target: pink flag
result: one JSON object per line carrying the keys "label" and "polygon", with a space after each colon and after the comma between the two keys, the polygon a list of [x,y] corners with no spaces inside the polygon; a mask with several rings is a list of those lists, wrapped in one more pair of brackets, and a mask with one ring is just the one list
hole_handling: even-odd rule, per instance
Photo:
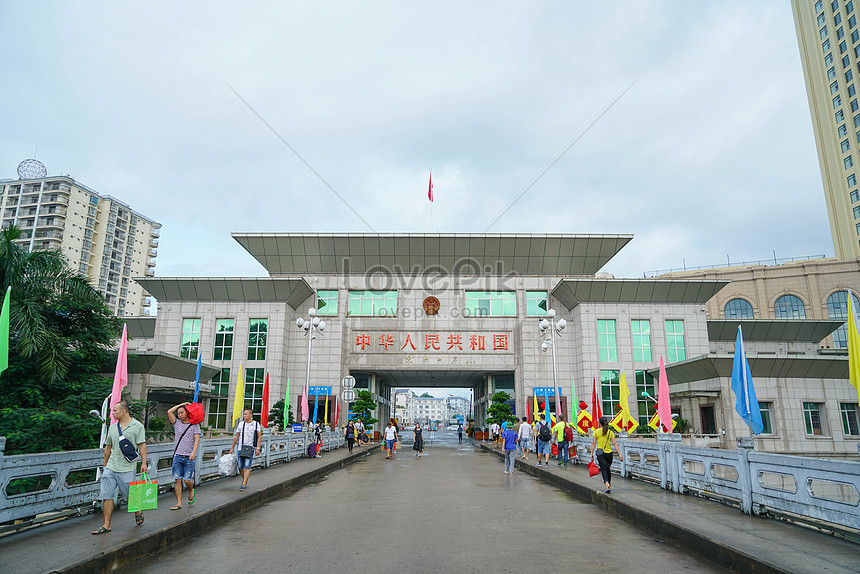
{"label": "pink flag", "polygon": [[660,355],[659,377],[658,384],[658,394],[657,407],[660,424],[663,428],[665,432],[672,432],[672,417],[670,401],[670,394],[668,381],[662,355]]}
{"label": "pink flag", "polygon": [[113,406],[121,400],[121,394],[122,390],[128,383],[128,374],[127,370],[128,365],[127,352],[127,325],[124,323],[120,347],[118,353],[110,403],[111,414],[110,415],[111,423],[117,422],[112,413]]}
{"label": "pink flag", "polygon": [[303,390],[301,405],[302,413],[302,417],[301,419],[303,422],[309,420],[308,392],[307,384]]}

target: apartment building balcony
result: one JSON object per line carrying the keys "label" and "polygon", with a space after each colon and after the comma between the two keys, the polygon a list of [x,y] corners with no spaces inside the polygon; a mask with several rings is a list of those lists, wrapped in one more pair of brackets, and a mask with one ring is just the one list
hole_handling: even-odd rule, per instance
{"label": "apartment building balcony", "polygon": [[156,238],[156,239],[160,237],[160,231],[156,229],[154,229],[150,231],[150,234],[151,238]]}
{"label": "apartment building balcony", "polygon": [[159,244],[159,241],[156,239],[152,239],[151,237],[150,241],[149,246],[153,248],[157,248]]}
{"label": "apartment building balcony", "polygon": [[157,253],[155,249],[149,249],[148,252],[147,251],[149,257],[153,257],[153,258],[157,256]]}
{"label": "apartment building balcony", "polygon": [[38,195],[23,195],[21,199],[20,205],[24,206],[25,205],[37,205],[39,201]]}
{"label": "apartment building balcony", "polygon": [[64,194],[55,194],[57,193],[46,196],[43,197],[42,205],[52,205],[56,204],[68,206],[69,204],[69,197]]}
{"label": "apartment building balcony", "polygon": [[7,188],[7,195],[19,195],[21,191],[21,186],[19,185],[12,185]]}
{"label": "apartment building balcony", "polygon": [[43,204],[40,211],[40,215],[56,215],[66,217],[67,213],[67,210],[64,206],[54,205],[47,206]]}
{"label": "apartment building balcony", "polygon": [[36,223],[36,227],[42,228],[45,227],[61,229],[65,229],[65,222],[64,218],[58,217],[52,217],[48,218],[41,218],[37,219]]}
{"label": "apartment building balcony", "polygon": [[156,265],[156,263],[154,259],[150,259],[146,262],[146,266],[149,267],[155,267]]}
{"label": "apartment building balcony", "polygon": [[63,233],[59,231],[53,230],[37,230],[34,236],[38,239],[57,239],[61,240],[63,237]]}
{"label": "apartment building balcony", "polygon": [[154,271],[149,271],[149,270],[144,273],[144,276],[148,278],[152,278],[156,276],[155,275]]}

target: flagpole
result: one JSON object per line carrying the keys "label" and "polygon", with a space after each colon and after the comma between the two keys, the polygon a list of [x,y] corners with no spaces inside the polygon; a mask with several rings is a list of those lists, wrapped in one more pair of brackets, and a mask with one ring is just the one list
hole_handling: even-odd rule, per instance
{"label": "flagpole", "polygon": [[430,233],[433,233],[433,206],[432,183],[432,167],[430,171],[429,186],[428,195],[430,202]]}
{"label": "flagpole", "polygon": [[741,353],[742,360],[744,367],[741,371],[742,381],[742,385],[746,410],[748,427],[750,431],[750,437],[754,437],[754,435],[751,424],[751,414],[749,400],[749,394],[748,383],[746,375],[746,358],[742,333],[742,327],[739,323],[738,328],[738,333],[740,341]]}

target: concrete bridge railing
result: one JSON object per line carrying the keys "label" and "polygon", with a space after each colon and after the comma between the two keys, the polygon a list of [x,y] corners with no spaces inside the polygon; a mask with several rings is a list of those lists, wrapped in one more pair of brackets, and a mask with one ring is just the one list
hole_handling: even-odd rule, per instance
{"label": "concrete bridge railing", "polygon": [[[860,462],[846,461],[757,452],[753,449],[753,440],[748,437],[739,438],[737,450],[689,447],[681,446],[681,436],[677,434],[662,434],[655,443],[645,439],[618,438],[625,461],[613,464],[623,477],[643,479],[660,484],[661,488],[680,493],[693,492],[738,505],[743,512],[758,514],[772,513],[816,520],[860,530]],[[577,437],[573,438],[579,460],[587,462],[591,457],[586,451],[591,445],[591,437]]]}
{"label": "concrete bridge railing", "polygon": [[[77,508],[81,514],[89,510],[79,508],[97,502],[99,491],[98,472],[103,464],[103,449],[98,449],[4,456],[6,437],[0,437],[0,523],[31,518],[39,514]],[[264,428],[261,455],[254,459],[253,467],[265,467],[307,456],[307,447],[313,439],[312,433],[274,435]],[[218,478],[218,461],[232,446],[232,437],[212,439],[202,439],[199,447],[194,479],[195,483]],[[147,444],[147,459],[150,477],[166,489],[173,483],[171,466],[174,443]],[[342,431],[323,432],[323,452],[341,447],[345,442]]]}

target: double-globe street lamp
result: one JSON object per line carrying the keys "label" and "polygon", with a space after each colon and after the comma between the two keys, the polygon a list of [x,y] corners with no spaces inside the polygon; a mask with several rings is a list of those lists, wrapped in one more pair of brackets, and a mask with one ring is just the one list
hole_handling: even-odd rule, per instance
{"label": "double-globe street lamp", "polygon": [[[554,395],[558,390],[557,378],[555,336],[557,333],[560,337],[562,331],[566,328],[567,322],[562,318],[555,321],[556,313],[555,309],[549,309],[545,318],[541,319],[539,325],[540,334],[546,336],[541,345],[541,350],[545,353],[548,349],[552,349],[552,361],[553,383]],[[557,399],[556,409],[561,415],[560,395]]]}
{"label": "double-globe street lamp", "polygon": [[306,382],[305,389],[310,389],[311,355],[312,343],[319,333],[321,336],[327,324],[316,315],[316,309],[309,307],[308,312],[310,320],[302,318],[296,318],[296,324],[299,329],[303,331],[305,336],[308,336],[308,354],[307,363]]}

